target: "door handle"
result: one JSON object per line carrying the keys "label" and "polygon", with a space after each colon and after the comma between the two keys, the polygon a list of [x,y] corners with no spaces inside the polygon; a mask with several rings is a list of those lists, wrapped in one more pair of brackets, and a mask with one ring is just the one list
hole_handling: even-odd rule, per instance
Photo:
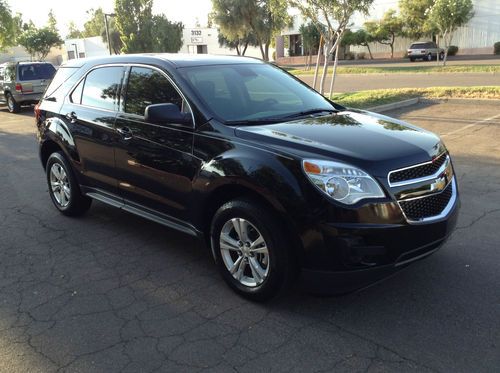
{"label": "door handle", "polygon": [[71,123],[75,123],[76,122],[78,118],[75,112],[74,111],[69,113],[68,112],[65,116],[67,120],[68,119]]}
{"label": "door handle", "polygon": [[120,133],[124,141],[125,140],[130,140],[132,137],[132,131],[127,127],[120,127],[122,128],[117,128],[117,132]]}

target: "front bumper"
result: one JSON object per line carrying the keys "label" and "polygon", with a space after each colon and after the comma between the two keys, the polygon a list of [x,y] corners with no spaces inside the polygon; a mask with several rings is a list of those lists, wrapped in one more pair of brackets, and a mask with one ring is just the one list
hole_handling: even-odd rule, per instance
{"label": "front bumper", "polygon": [[315,252],[309,252],[315,258],[308,263],[315,263],[315,265],[303,268],[301,272],[301,286],[309,291],[324,294],[342,294],[366,287],[391,275],[415,261],[425,258],[439,249],[444,243],[455,227],[458,215],[459,203],[458,197],[447,215],[438,221],[425,224],[389,224],[385,225],[373,224],[322,224],[321,231],[323,245],[317,246]]}

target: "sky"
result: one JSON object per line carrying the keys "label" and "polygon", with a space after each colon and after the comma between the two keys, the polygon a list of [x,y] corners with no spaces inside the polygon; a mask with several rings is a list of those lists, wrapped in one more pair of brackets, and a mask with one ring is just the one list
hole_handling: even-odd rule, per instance
{"label": "sky", "polygon": [[[102,7],[104,11],[109,13],[113,12],[114,0],[20,0],[7,0],[13,13],[19,12],[23,14],[23,18],[26,23],[30,18],[38,26],[42,26],[46,24],[48,11],[52,8],[55,14],[61,36],[66,36],[69,22],[73,20],[79,28],[83,28],[83,25],[87,18],[86,11],[92,8]],[[153,13],[164,13],[170,21],[182,21],[186,27],[191,27],[195,26],[197,17],[201,26],[206,26],[208,14],[211,10],[211,0],[154,0]]]}

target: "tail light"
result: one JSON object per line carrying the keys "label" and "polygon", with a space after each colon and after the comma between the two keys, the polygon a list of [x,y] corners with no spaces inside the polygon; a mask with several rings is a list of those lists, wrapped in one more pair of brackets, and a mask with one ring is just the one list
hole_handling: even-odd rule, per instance
{"label": "tail light", "polygon": [[22,85],[18,83],[15,85],[15,88],[16,92],[21,93],[22,91]]}

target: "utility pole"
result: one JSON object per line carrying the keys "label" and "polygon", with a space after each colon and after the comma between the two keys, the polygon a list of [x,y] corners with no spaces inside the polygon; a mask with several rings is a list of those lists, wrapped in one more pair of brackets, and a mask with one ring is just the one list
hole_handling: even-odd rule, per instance
{"label": "utility pole", "polygon": [[104,15],[105,21],[105,25],[107,41],[109,52],[110,55],[112,55],[112,51],[110,37],[108,20],[107,17],[115,17],[115,14],[113,13],[105,13]]}

